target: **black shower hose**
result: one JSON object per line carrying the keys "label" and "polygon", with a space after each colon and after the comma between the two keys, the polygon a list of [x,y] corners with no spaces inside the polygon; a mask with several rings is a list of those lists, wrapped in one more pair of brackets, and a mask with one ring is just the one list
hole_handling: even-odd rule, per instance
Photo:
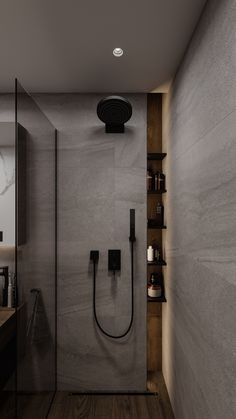
{"label": "black shower hose", "polygon": [[134,313],[134,243],[135,242],[131,241],[131,292],[131,317],[129,325],[126,331],[122,334],[117,336],[118,335],[113,335],[106,332],[102,327],[99,322],[96,311],[96,262],[94,259],[93,264],[93,305],[94,317],[97,325],[101,332],[108,337],[114,339],[120,339],[126,336],[130,331],[133,323]]}

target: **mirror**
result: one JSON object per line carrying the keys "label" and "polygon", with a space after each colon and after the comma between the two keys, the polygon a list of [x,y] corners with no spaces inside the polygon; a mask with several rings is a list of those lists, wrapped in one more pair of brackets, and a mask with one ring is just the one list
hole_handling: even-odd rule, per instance
{"label": "mirror", "polygon": [[0,246],[15,246],[15,171],[15,123],[1,122],[0,125]]}
{"label": "mirror", "polygon": [[[26,242],[26,158],[26,139],[27,131],[19,124],[17,125],[16,142],[15,141],[15,123],[11,122],[0,122],[0,247],[14,247],[17,242],[18,247]],[[16,230],[15,226],[16,220],[17,216],[17,241],[16,239]]]}

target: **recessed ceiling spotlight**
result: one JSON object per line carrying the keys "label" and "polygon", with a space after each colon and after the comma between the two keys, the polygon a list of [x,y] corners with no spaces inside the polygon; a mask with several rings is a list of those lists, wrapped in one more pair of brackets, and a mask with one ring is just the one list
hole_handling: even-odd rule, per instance
{"label": "recessed ceiling spotlight", "polygon": [[113,55],[116,57],[121,57],[123,54],[123,50],[120,48],[115,48],[113,51]]}

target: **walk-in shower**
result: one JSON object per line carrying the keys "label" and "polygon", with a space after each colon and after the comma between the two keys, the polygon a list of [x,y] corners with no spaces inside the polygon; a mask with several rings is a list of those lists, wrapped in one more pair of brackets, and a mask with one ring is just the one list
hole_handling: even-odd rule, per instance
{"label": "walk-in shower", "polygon": [[[145,188],[146,162],[146,95],[126,94],[124,99],[116,96],[105,98],[101,94],[58,96],[38,95],[33,99],[17,82],[16,107],[16,185],[17,191],[14,209],[16,213],[16,227],[26,234],[24,241],[13,240],[14,271],[17,275],[17,286],[19,297],[19,307],[14,308],[18,346],[14,343],[13,353],[9,352],[17,363],[12,362],[16,375],[11,387],[14,407],[19,419],[36,416],[31,407],[37,405],[38,418],[45,419],[57,387],[63,394],[124,393],[146,394],[147,373],[146,352],[146,274],[145,270],[146,192]],[[62,101],[52,115],[53,124],[59,127],[59,150],[55,129],[38,107],[34,100],[47,112],[47,100]],[[23,138],[23,134],[26,141],[25,155],[20,157],[19,143]],[[6,226],[0,226],[3,246],[7,231]],[[124,125],[132,115],[132,122],[124,132]],[[10,261],[2,259],[0,266],[10,266]],[[106,125],[106,131],[98,118],[99,114]],[[11,389],[3,384],[2,394]],[[13,107],[13,137],[14,141],[14,111]],[[27,182],[18,184],[19,179]],[[11,99],[14,106],[14,94]]]}

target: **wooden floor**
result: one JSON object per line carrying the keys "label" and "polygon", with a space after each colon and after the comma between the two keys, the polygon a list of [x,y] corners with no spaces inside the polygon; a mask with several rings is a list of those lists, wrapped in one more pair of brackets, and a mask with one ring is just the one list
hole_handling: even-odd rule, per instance
{"label": "wooden floor", "polygon": [[53,392],[41,392],[34,394],[26,393],[24,394],[18,393],[17,398],[17,418],[22,419],[45,419],[49,410],[54,394]]}
{"label": "wooden floor", "polygon": [[174,419],[169,399],[162,375],[153,375],[149,377],[148,384],[150,391],[158,391],[158,395],[75,395],[65,392],[57,392],[49,414],[48,419]]}
{"label": "wooden floor", "polygon": [[3,419],[14,419],[15,417],[15,413],[16,401],[15,392],[13,391],[0,391],[0,418]]}

